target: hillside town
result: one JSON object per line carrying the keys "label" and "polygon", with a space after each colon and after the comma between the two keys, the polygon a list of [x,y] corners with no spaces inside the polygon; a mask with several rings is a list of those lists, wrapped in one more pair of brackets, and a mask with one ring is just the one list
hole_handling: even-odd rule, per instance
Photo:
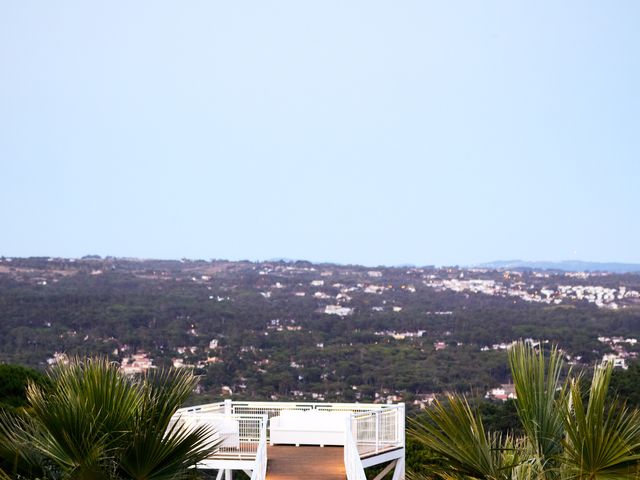
{"label": "hillside town", "polygon": [[[492,296],[513,297],[525,301],[559,305],[564,302],[583,301],[593,304],[598,307],[612,309],[625,308],[630,304],[640,303],[640,291],[626,288],[623,284],[617,288],[610,288],[599,285],[559,285],[541,282],[542,284],[527,283],[519,279],[523,275],[519,272],[504,272],[505,281],[497,281],[493,279],[480,279],[464,280],[464,272],[462,272],[459,279],[442,279],[434,275],[423,283],[431,288],[463,292],[479,293]],[[535,278],[550,278],[549,274],[542,274],[536,273]],[[563,275],[568,278],[576,278],[576,275],[569,273]],[[582,274],[577,278],[589,278],[589,274]]]}

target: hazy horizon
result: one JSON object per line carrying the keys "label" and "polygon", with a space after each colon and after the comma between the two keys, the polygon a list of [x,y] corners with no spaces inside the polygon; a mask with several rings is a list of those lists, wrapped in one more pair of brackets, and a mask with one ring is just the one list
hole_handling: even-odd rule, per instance
{"label": "hazy horizon", "polygon": [[[505,264],[515,264],[522,265],[526,268],[533,268],[529,266],[541,265],[540,269],[553,269],[553,266],[561,267],[573,264],[586,264],[592,271],[596,266],[640,267],[640,263],[611,261],[597,262],[581,259],[566,259],[558,261],[515,259],[506,260],[499,259],[469,264],[454,263],[448,264],[415,264],[411,263],[399,264],[364,264],[352,262],[344,263],[325,260],[313,260],[302,258],[292,258],[280,257],[259,259],[255,258],[226,258],[204,257],[192,258],[184,257],[180,258],[166,257],[133,257],[110,255],[87,254],[79,256],[67,257],[47,255],[23,257],[4,255],[0,251],[0,258],[14,259],[31,258],[43,258],[58,259],[81,260],[96,256],[103,260],[111,258],[135,261],[175,261],[236,262],[246,262],[258,263],[281,262],[291,263],[298,262],[309,262],[315,265],[329,265],[346,266],[350,265],[367,268],[395,268],[414,267],[418,268],[432,266],[438,268],[454,267],[467,268],[511,268],[496,265]],[[619,269],[615,271],[631,271]],[[563,270],[572,270],[565,267]]]}
{"label": "hazy horizon", "polygon": [[282,257],[360,265],[472,265],[504,258],[640,263],[640,223],[636,221],[640,178],[640,55],[640,4],[630,0],[613,3],[571,0],[561,4],[547,0],[531,4],[502,1],[402,2],[392,5],[376,1],[304,3],[290,1],[233,3],[149,1],[96,3],[67,0],[60,2],[3,2],[0,10],[0,253],[9,256],[43,256],[80,257],[88,253],[123,257],[265,259]]}

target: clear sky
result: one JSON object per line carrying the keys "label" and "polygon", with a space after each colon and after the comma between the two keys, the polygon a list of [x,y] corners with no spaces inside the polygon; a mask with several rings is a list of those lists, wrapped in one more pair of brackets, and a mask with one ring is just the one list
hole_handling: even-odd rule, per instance
{"label": "clear sky", "polygon": [[0,253],[9,256],[80,256],[88,254],[166,258],[266,259],[279,257],[361,264],[467,264],[498,259],[622,261],[640,263],[640,1],[572,1],[298,1],[64,1],[0,0]]}

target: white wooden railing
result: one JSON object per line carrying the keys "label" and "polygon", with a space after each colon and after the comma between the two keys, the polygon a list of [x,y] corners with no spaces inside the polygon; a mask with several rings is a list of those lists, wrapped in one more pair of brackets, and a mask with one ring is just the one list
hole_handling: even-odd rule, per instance
{"label": "white wooden railing", "polygon": [[[347,421],[345,432],[344,460],[347,480],[366,480],[362,458],[405,447],[405,410],[404,403],[352,414]],[[394,473],[394,478],[398,477]]]}
{"label": "white wooden railing", "polygon": [[387,408],[358,413],[351,416],[351,426],[350,430],[356,444],[360,456],[376,454],[389,450],[404,447],[405,411],[404,404],[386,406]]}
{"label": "white wooden railing", "polygon": [[284,411],[306,411],[310,410],[325,411],[336,411],[356,413],[379,410],[390,406],[384,405],[348,403],[324,403],[270,402],[252,402],[226,401],[228,411],[234,414],[266,414],[269,419],[280,414]]}
{"label": "white wooden railing", "polygon": [[248,414],[242,415],[221,413],[219,408],[212,407],[203,409],[195,408],[182,409],[175,413],[173,421],[181,423],[190,428],[195,428],[201,425],[206,425],[212,428],[213,432],[209,445],[215,445],[212,453],[195,467],[201,469],[218,469],[220,472],[217,478],[221,479],[223,472],[239,468],[246,471],[251,470],[251,480],[265,480],[267,467],[267,415],[254,415]]}
{"label": "white wooden railing", "polygon": [[366,476],[356,441],[355,437],[352,431],[352,418],[346,419],[345,432],[344,459],[345,469],[347,480],[366,480]]}
{"label": "white wooden railing", "polygon": [[251,480],[265,480],[267,468],[267,421],[266,416],[263,416],[264,421],[262,423],[260,431],[260,437],[255,459],[254,466],[252,470]]}

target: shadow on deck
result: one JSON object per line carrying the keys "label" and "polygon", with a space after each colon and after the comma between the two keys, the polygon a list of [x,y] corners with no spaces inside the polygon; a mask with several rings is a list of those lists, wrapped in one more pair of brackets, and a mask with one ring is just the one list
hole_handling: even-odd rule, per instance
{"label": "shadow on deck", "polygon": [[268,464],[266,480],[345,480],[346,476],[344,464],[343,447],[293,446],[284,446],[279,445],[268,447]]}

